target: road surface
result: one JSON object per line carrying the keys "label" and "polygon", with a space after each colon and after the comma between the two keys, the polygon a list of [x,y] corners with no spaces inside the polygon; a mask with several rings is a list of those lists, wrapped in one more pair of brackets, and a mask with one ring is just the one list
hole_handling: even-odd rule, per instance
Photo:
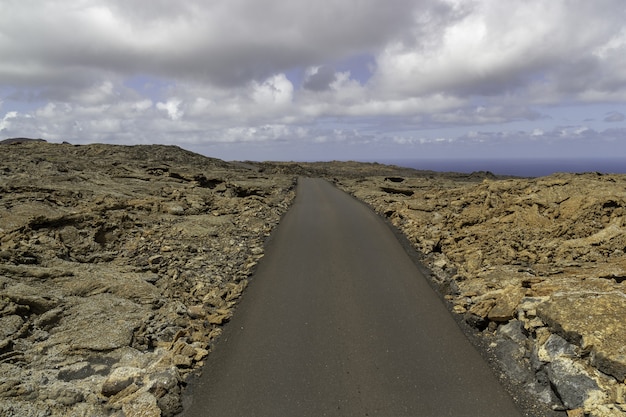
{"label": "road surface", "polygon": [[306,178],[299,181],[296,200],[277,228],[262,260],[231,321],[208,358],[201,378],[191,386],[192,400],[182,415],[186,417],[323,416],[444,417],[513,417],[521,414],[483,359],[470,343],[388,226],[368,208],[323,180]]}

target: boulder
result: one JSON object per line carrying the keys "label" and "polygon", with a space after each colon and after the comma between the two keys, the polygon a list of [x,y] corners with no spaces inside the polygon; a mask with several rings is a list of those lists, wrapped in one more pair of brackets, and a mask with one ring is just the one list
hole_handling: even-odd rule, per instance
{"label": "boulder", "polygon": [[140,369],[131,367],[118,367],[102,382],[101,392],[105,397],[110,397],[122,391],[132,384],[138,382],[144,374],[144,371]]}
{"label": "boulder", "polygon": [[595,381],[577,362],[565,357],[558,357],[548,364],[546,367],[551,383],[564,405],[570,409],[575,409],[584,407],[586,402],[601,393],[600,388]]}
{"label": "boulder", "polygon": [[149,393],[143,392],[131,400],[123,403],[122,408],[125,417],[161,417],[162,415],[161,410],[158,405],[155,397]]}
{"label": "boulder", "polygon": [[519,304],[526,294],[526,290],[522,288],[506,287],[502,292],[495,300],[495,304],[489,311],[487,315],[488,319],[497,322],[507,322],[515,317],[515,314]]}
{"label": "boulder", "polygon": [[54,331],[46,341],[42,342],[42,346],[63,345],[69,351],[91,350],[96,351],[108,351],[126,346],[130,346],[135,329],[139,328],[141,324],[148,314],[148,311],[131,301],[108,294],[101,294],[74,301],[73,305],[67,310],[65,316],[54,329]]}
{"label": "boulder", "polygon": [[604,373],[614,376],[618,381],[623,382],[626,378],[626,325],[624,319],[626,315],[626,295],[617,292],[606,294],[573,292],[555,295],[548,301],[541,304],[537,307],[537,314],[553,331],[574,344],[579,346],[584,351],[589,353],[591,363]]}

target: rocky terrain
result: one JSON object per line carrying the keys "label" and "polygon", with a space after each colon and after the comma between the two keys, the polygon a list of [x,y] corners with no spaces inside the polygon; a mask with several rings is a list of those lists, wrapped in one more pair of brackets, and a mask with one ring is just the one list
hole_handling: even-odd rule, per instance
{"label": "rocky terrain", "polygon": [[499,178],[489,173],[445,174],[356,162],[302,163],[227,163],[168,146],[132,146],[51,144],[40,141],[13,140],[0,146],[0,416],[175,416],[182,409],[181,397],[187,377],[201,367],[260,259],[264,243],[294,197],[297,176],[323,176],[370,205],[405,234],[432,272],[432,280],[456,316],[484,341],[504,378],[546,407],[569,416],[617,417],[626,415],[626,256],[626,175],[562,174],[537,179]]}
{"label": "rocky terrain", "polygon": [[227,322],[256,262],[263,256],[263,244],[294,196],[294,176],[274,174],[267,178],[255,167],[207,158],[170,146],[78,146],[19,141],[0,147],[0,416],[171,416],[181,411],[181,389],[187,374],[200,367],[223,323]]}
{"label": "rocky terrain", "polygon": [[468,176],[437,176],[373,177],[336,180],[338,185],[369,204],[401,230],[423,255],[424,261],[431,269],[433,278],[454,311],[486,338],[494,355],[500,359],[501,370],[512,383],[527,390],[540,401],[558,410],[566,410],[568,416],[626,416],[626,175],[560,174],[534,179],[509,178],[500,180],[485,172]]}

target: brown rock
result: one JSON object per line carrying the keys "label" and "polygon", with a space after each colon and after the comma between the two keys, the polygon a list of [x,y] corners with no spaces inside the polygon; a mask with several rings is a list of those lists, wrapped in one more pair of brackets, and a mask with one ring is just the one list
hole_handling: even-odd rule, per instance
{"label": "brown rock", "polygon": [[4,339],[11,336],[20,330],[24,322],[20,316],[16,315],[9,315],[4,317],[0,317],[0,340]]}
{"label": "brown rock", "polygon": [[146,316],[147,312],[138,305],[130,301],[107,294],[102,294],[80,300],[76,300],[75,304],[68,310],[66,315],[56,327],[55,332],[42,344],[46,346],[61,345],[67,345],[70,350],[79,350],[86,349],[96,351],[107,351],[131,345],[134,331]]}
{"label": "brown rock", "polygon": [[[180,402],[179,389],[184,377],[208,354],[202,347],[220,334],[220,328],[205,321],[205,311],[214,312],[213,322],[222,323],[231,316],[229,311],[245,286],[245,279],[262,253],[263,242],[289,206],[294,194],[294,174],[261,175],[254,164],[231,164],[169,146],[122,146],[100,145],[75,146],[25,142],[4,148],[0,154],[3,171],[0,177],[0,327],[1,373],[6,390],[0,388],[0,415],[6,410],[22,415],[109,415],[105,407],[125,407],[126,413],[159,413],[153,398],[143,395],[146,382],[111,374],[111,369],[138,368],[149,374],[162,372],[164,367],[176,362],[182,376],[158,398],[166,415],[178,413]],[[179,345],[175,354],[168,348],[189,338],[200,345]],[[35,390],[42,379],[48,380],[44,394]],[[109,395],[106,405],[93,400],[102,396],[102,390]],[[49,369],[62,369],[58,376]]]}
{"label": "brown rock", "polygon": [[484,318],[488,317],[489,313],[496,304],[496,299],[488,299],[479,302],[473,305],[469,310],[469,312],[477,316]]}
{"label": "brown rock", "polygon": [[207,319],[210,324],[220,325],[224,323],[229,320],[232,314],[232,311],[224,309],[217,309],[214,313],[207,316]]}
{"label": "brown rock", "polygon": [[[594,367],[623,381],[622,330],[615,316],[623,315],[620,298],[626,281],[625,253],[626,177],[617,175],[559,175],[530,179],[415,171],[376,164],[344,163],[297,163],[229,164],[172,147],[160,146],[59,145],[26,142],[2,149],[0,157],[4,170],[0,180],[0,198],[4,210],[0,219],[0,316],[10,334],[20,316],[27,331],[11,334],[23,351],[11,352],[2,365],[3,381],[18,381],[7,386],[11,401],[29,397],[32,403],[14,406],[36,416],[36,409],[51,410],[50,405],[37,400],[37,373],[99,358],[79,369],[92,370],[95,384],[89,388],[85,379],[73,379],[66,384],[81,384],[80,392],[96,394],[109,371],[124,366],[160,370],[171,360],[172,350],[152,348],[190,340],[205,343],[220,334],[219,325],[229,320],[231,307],[244,290],[241,284],[259,257],[264,240],[293,198],[293,179],[299,175],[327,176],[385,215],[423,251],[445,261],[436,277],[456,309],[480,328],[517,315],[540,345],[549,338],[550,329],[577,342],[590,353],[579,358],[584,369]],[[143,395],[142,387],[134,382],[118,393],[129,414],[133,397],[139,398],[137,409],[156,413],[154,399]],[[188,373],[205,353],[196,344],[175,354],[182,374]],[[170,410],[176,409],[177,394],[174,389],[160,397]],[[598,399],[589,410],[615,407]],[[202,305],[212,314],[205,318],[192,307]],[[518,290],[527,292],[526,301],[517,306]],[[101,415],[100,411],[75,411],[75,415]],[[68,405],[68,414],[86,404]],[[24,358],[39,358],[26,368]],[[58,395],[70,404],[73,395]],[[384,178],[403,178],[401,185]],[[558,366],[552,366],[553,377],[559,377]],[[215,324],[205,327],[208,317]]]}
{"label": "brown rock", "polygon": [[148,392],[143,392],[135,397],[132,400],[123,404],[122,409],[125,417],[161,417],[161,409],[158,407],[156,398]]}
{"label": "brown rock", "polygon": [[614,376],[617,380],[623,382],[626,378],[626,331],[626,295],[619,293],[606,294],[584,293],[567,293],[553,296],[550,300],[540,304],[537,308],[537,314],[551,329],[590,354],[591,363],[604,373]]}
{"label": "brown rock", "polygon": [[[566,396],[575,397],[577,383],[584,380],[589,386],[610,387],[616,382],[610,376],[608,382],[603,379],[608,373],[621,383],[626,375],[623,342],[626,338],[618,317],[626,317],[622,307],[626,292],[625,234],[626,198],[623,191],[626,187],[626,176],[588,174],[578,175],[560,174],[533,179],[491,177],[483,181],[455,173],[427,174],[417,172],[412,175],[403,175],[402,189],[420,189],[412,195],[393,194],[393,199],[379,190],[390,185],[382,176],[341,180],[340,185],[373,207],[407,235],[434,268],[434,277],[458,314],[463,314],[466,321],[479,330],[489,328],[487,321],[502,322],[517,316],[531,336],[528,342],[537,350],[553,331],[584,347],[579,365],[586,369],[598,369],[583,376],[568,375],[556,363],[552,368],[552,386],[559,386]],[[614,410],[620,408],[611,403],[613,396],[608,394],[587,399],[585,410]],[[449,261],[450,277],[443,277],[436,259],[444,255]],[[598,411],[597,417],[614,415]]]}
{"label": "brown rock", "polygon": [[27,306],[32,313],[41,314],[56,307],[59,303],[59,300],[55,298],[35,287],[20,283],[19,283],[0,291],[0,297],[4,297],[17,304]]}
{"label": "brown rock", "polygon": [[105,380],[102,385],[101,390],[102,394],[108,397],[117,394],[139,380],[144,373],[141,369],[129,367],[121,367],[114,370]]}
{"label": "brown rock", "polygon": [[500,296],[496,298],[494,307],[489,310],[489,312],[487,316],[490,320],[500,322],[507,322],[515,317],[515,313],[521,300],[525,295],[526,291],[523,288],[507,287],[502,292]]}
{"label": "brown rock", "polygon": [[204,306],[200,304],[201,305],[195,305],[188,307],[187,312],[189,316],[193,319],[201,318],[205,317],[206,313]]}

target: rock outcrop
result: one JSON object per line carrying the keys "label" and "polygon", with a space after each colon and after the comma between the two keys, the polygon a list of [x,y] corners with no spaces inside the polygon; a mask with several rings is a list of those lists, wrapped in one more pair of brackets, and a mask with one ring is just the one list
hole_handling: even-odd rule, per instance
{"label": "rock outcrop", "polygon": [[501,360],[503,369],[516,385],[525,386],[535,396],[556,409],[568,410],[569,415],[586,415],[601,417],[626,415],[626,256],[626,175],[560,174],[534,179],[457,176],[411,176],[402,180],[379,177],[339,180],[337,184],[369,204],[401,230],[421,253],[432,271],[433,278],[454,311],[491,341],[491,349]]}
{"label": "rock outcrop", "polygon": [[181,391],[187,374],[201,366],[222,326],[232,315],[234,306],[263,251],[264,242],[294,196],[294,176],[277,175],[265,176],[255,167],[224,162],[168,146],[55,145],[37,141],[13,141],[0,146],[0,374],[0,416],[173,416],[181,410]]}
{"label": "rock outcrop", "polygon": [[578,175],[560,174],[537,179],[499,178],[485,171],[469,175],[412,170],[398,167],[353,162],[303,163],[227,163],[168,146],[56,145],[19,138],[0,145],[0,411],[1,416],[173,416],[180,412],[186,377],[200,368],[224,324],[228,322],[258,260],[263,256],[263,244],[293,199],[295,179],[300,175],[325,177],[370,205],[403,232],[432,271],[431,278],[458,318],[472,327],[497,362],[504,378],[543,405],[571,416],[615,417],[626,415],[626,199],[626,176],[590,174]]}

